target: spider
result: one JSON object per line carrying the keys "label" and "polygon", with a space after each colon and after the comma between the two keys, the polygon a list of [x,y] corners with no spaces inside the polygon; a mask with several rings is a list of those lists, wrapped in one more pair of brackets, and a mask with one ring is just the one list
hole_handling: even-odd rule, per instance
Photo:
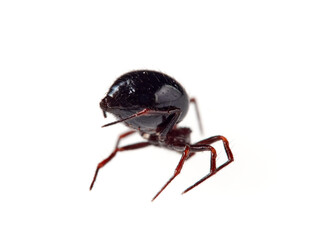
{"label": "spider", "polygon": [[[133,129],[119,136],[114,151],[105,159],[98,164],[90,188],[92,189],[97,177],[99,170],[107,164],[119,152],[143,148],[152,145],[169,149],[183,154],[182,155],[173,175],[154,197],[152,201],[156,199],[159,195],[175,177],[179,175],[185,161],[193,156],[198,152],[207,151],[211,152],[211,159],[210,172],[205,176],[187,189],[182,193],[186,193],[203,182],[234,161],[233,156],[227,139],[220,135],[211,137],[192,144],[190,141],[191,128],[179,127],[176,125],[181,122],[187,114],[190,102],[194,104],[200,127],[202,133],[202,127],[199,112],[195,98],[189,98],[184,88],[173,78],[163,73],[149,70],[139,70],[129,72],[119,77],[114,83],[105,97],[101,100],[100,105],[105,118],[107,112],[113,114],[118,120],[107,124],[101,127],[105,127],[122,122],[130,128]],[[218,167],[216,165],[216,159],[217,155],[216,151],[210,144],[222,140],[228,159],[225,163]],[[136,143],[119,147],[120,140],[136,132],[138,132],[146,141]]]}

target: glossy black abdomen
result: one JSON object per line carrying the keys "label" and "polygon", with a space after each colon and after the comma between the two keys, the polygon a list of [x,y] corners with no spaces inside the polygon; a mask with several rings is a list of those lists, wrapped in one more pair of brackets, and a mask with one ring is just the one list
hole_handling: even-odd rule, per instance
{"label": "glossy black abdomen", "polygon": [[[167,75],[159,72],[146,70],[140,70],[127,73],[118,78],[111,87],[105,98],[101,101],[100,105],[103,111],[114,114],[119,120],[130,116],[145,109],[158,110],[164,110],[180,109],[181,113],[178,122],[180,122],[185,116],[188,110],[189,104],[189,99],[187,94],[183,87],[175,80]],[[160,127],[168,122],[172,116],[171,115],[160,113],[138,117],[124,122],[129,126],[142,132],[153,133]]]}

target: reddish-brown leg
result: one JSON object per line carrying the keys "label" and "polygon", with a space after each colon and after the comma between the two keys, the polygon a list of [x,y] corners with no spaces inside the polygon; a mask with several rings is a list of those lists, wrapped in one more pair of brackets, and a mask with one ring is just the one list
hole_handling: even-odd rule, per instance
{"label": "reddish-brown leg", "polygon": [[[185,190],[183,193],[185,193],[189,191],[200,184],[213,175],[229,164],[230,164],[233,160],[234,162],[233,155],[229,146],[229,144],[226,138],[222,136],[215,136],[201,141],[191,146],[190,151],[195,152],[209,150],[211,151],[211,162],[210,173],[208,174],[197,182]],[[222,140],[224,145],[225,150],[228,158],[228,161],[217,168],[216,165],[216,152],[214,148],[208,145],[220,140]]]}
{"label": "reddish-brown leg", "polygon": [[152,200],[153,202],[160,194],[169,184],[181,171],[181,170],[186,159],[189,157],[190,147],[187,145],[177,166],[175,170],[174,174],[161,189],[154,197]]}
{"label": "reddish-brown leg", "polygon": [[[119,136],[115,146],[115,149],[117,149],[119,145],[121,139],[122,139],[136,132],[133,130],[122,134]],[[99,163],[100,164],[105,161],[106,161],[100,168],[102,167],[109,161],[113,158],[115,154],[113,156],[113,152],[109,157],[110,158],[107,162],[106,160],[108,159],[106,159]],[[90,191],[92,188],[98,173],[98,166],[92,183],[90,187]]]}
{"label": "reddish-brown leg", "polygon": [[117,141],[116,144],[115,148],[118,148],[121,138],[122,139],[136,132],[137,131],[131,130],[133,131],[129,131],[125,133],[124,133],[119,136]]}
{"label": "reddish-brown leg", "polygon": [[211,153],[210,164],[210,173],[208,174],[190,187],[185,190],[182,194],[183,194],[189,191],[216,173],[216,155],[217,157],[216,151],[214,148],[209,145],[191,145],[191,151],[199,152],[206,151],[210,151]]}
{"label": "reddish-brown leg", "polygon": [[99,163],[96,170],[93,180],[90,186],[90,190],[92,189],[98,174],[99,170],[106,165],[109,161],[113,159],[117,152],[122,151],[132,150],[142,148],[150,145],[150,143],[148,142],[141,142],[139,143],[133,144],[121,147],[116,147],[114,151],[110,154],[110,156]]}
{"label": "reddish-brown leg", "polygon": [[[200,145],[204,144],[207,145],[211,144],[220,140],[222,141],[228,158],[228,162],[226,163],[234,161],[233,155],[231,149],[230,149],[228,140],[224,137],[220,135],[217,136],[214,136],[203,140],[198,142],[195,144],[193,145]],[[216,170],[219,170],[223,168],[224,167],[223,164],[221,168],[221,166]]]}
{"label": "reddish-brown leg", "polygon": [[194,98],[192,98],[191,97],[190,102],[194,104],[195,108],[198,121],[199,125],[199,127],[201,134],[203,134],[203,130],[202,123],[199,110],[196,99]]}

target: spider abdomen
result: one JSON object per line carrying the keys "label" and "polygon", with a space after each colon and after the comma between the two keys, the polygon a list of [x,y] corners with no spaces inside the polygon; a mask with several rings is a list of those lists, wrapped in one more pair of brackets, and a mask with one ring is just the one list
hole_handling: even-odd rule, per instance
{"label": "spider abdomen", "polygon": [[[180,109],[180,115],[177,123],[183,120],[189,108],[189,98],[184,88],[174,79],[167,75],[160,72],[144,70],[130,72],[123,75],[118,78],[111,87],[105,98],[100,102],[100,106],[104,112],[108,112],[114,114],[119,119],[124,119],[144,109],[148,109],[158,111],[167,111],[175,109]],[[143,116],[125,121],[125,124],[134,129],[141,131],[141,132],[154,133],[169,121],[172,115],[164,115],[163,113],[155,114]]]}

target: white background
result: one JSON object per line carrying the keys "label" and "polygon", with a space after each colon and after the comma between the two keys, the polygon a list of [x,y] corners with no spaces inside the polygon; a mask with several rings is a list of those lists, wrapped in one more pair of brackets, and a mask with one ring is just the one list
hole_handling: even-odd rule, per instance
{"label": "white background", "polygon": [[[0,239],[302,239],[319,239],[319,171],[320,167],[319,146],[319,110],[320,22],[318,1],[158,1],[62,1],[0,1],[0,92],[1,116],[0,215]],[[221,133],[229,139],[236,161],[186,195],[179,194],[209,171],[209,153],[200,153],[186,163],[181,173],[155,201],[151,202],[152,198],[172,174],[180,157],[176,153],[154,147],[119,154],[100,173],[93,191],[88,189],[98,162],[111,153],[118,135],[127,130],[122,124],[101,130],[100,126],[115,118],[104,119],[98,104],[116,78],[127,71],[146,68],[162,71],[176,78],[198,101],[206,134],[200,136],[193,107],[182,124],[193,128],[193,141]],[[220,164],[226,159],[221,143],[216,143]],[[139,135],[125,140],[123,144],[139,141]]]}

